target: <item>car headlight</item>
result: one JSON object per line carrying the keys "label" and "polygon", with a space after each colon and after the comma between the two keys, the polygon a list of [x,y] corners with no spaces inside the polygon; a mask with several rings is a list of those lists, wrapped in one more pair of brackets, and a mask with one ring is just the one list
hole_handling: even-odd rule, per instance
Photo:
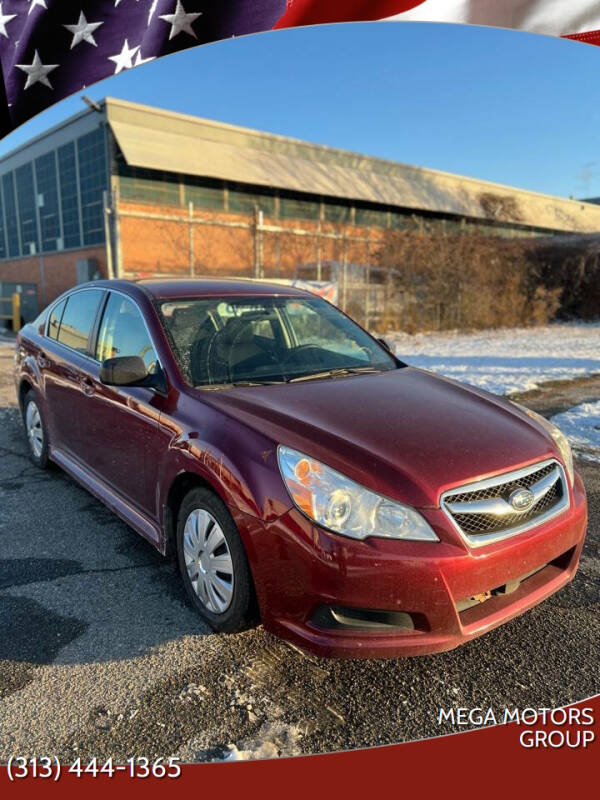
{"label": "car headlight", "polygon": [[564,462],[569,478],[572,487],[574,481],[574,470],[573,457],[571,447],[567,438],[558,427],[539,414],[517,403],[511,402],[548,432],[554,441]]}
{"label": "car headlight", "polygon": [[319,525],[337,533],[362,541],[370,536],[408,540],[439,541],[437,536],[422,516],[413,509],[375,493],[310,457],[285,446],[278,446],[278,459],[281,475],[295,505],[307,516]]}

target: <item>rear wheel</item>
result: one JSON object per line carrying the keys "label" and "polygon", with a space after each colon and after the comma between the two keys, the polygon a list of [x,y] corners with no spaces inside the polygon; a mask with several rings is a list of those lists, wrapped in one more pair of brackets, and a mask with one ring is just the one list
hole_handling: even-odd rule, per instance
{"label": "rear wheel", "polygon": [[254,620],[254,591],[247,557],[235,523],[223,502],[212,491],[202,488],[196,488],[187,493],[180,507],[177,525],[177,554],[180,573],[188,595],[195,607],[215,630],[223,632],[235,632],[249,627]]}
{"label": "rear wheel", "polygon": [[48,442],[47,431],[39,403],[33,390],[29,390],[25,396],[23,403],[23,419],[28,442],[30,458],[36,466],[42,469],[46,469],[49,463],[48,452]]}

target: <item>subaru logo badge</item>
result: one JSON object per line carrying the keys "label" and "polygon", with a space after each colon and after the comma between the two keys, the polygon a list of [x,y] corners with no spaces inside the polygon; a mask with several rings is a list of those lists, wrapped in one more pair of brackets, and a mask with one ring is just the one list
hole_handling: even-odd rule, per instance
{"label": "subaru logo badge", "polygon": [[530,490],[523,488],[519,488],[512,493],[509,498],[509,503],[514,510],[518,512],[524,512],[531,508],[535,499],[533,494]]}

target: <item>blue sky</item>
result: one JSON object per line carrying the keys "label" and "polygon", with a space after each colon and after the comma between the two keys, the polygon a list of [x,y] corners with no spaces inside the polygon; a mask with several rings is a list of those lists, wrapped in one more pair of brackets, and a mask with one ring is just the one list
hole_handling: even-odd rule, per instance
{"label": "blue sky", "polygon": [[[600,196],[600,48],[553,38],[508,31],[461,26],[409,23],[372,23],[315,27],[246,37],[188,50],[116,76],[86,90],[95,100],[108,95],[389,158],[564,196]],[[62,102],[19,129],[0,143],[0,156],[84,106],[78,96]]]}

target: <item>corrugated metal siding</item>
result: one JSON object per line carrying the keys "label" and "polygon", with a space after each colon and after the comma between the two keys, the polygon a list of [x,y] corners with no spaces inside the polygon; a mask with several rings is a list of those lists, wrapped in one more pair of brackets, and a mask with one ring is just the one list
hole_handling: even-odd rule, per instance
{"label": "corrugated metal siding", "polygon": [[559,231],[600,232],[600,206],[516,189],[509,187],[310,144],[296,140],[108,99],[106,103],[108,121],[127,162],[132,166],[316,194],[325,196],[379,203],[392,206],[485,219],[492,218],[485,207],[485,195],[506,199],[517,213],[497,217],[502,221]]}

